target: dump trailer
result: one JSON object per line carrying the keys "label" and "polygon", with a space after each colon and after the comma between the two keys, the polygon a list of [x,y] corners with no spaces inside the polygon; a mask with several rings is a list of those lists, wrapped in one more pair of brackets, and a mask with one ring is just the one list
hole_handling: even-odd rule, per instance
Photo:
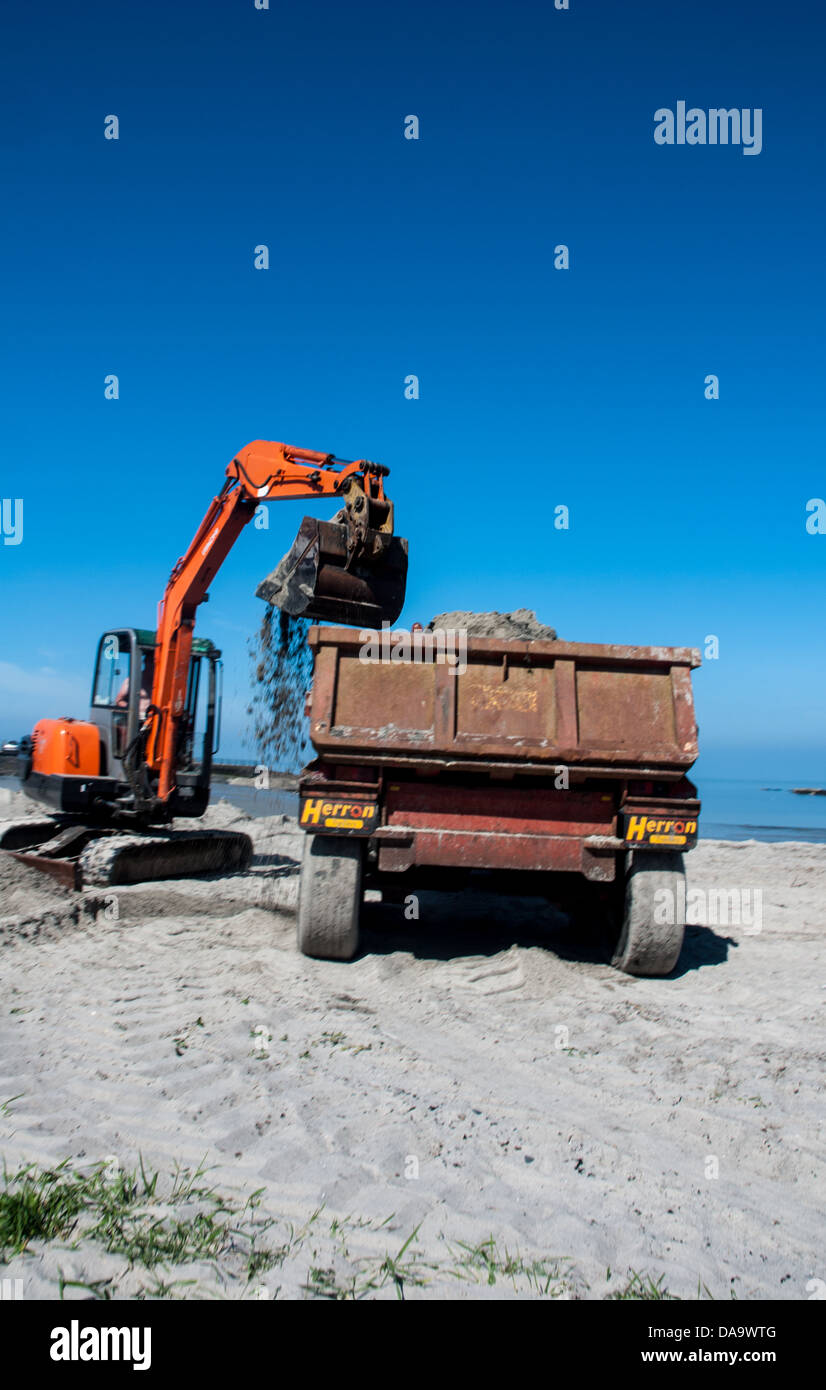
{"label": "dump trailer", "polygon": [[701,658],[695,649],[468,638],[464,650],[433,633],[410,633],[405,643],[365,641],[366,634],[338,627],[314,627],[309,634],[315,668],[308,703],[311,742],[317,755],[301,775],[299,822],[304,833],[297,943],[308,956],[345,960],[357,954],[364,888],[377,885],[390,899],[426,886],[460,887],[475,870],[491,871],[485,879],[552,896],[548,889],[597,885],[613,919],[613,966],[632,975],[663,975],[673,971],[682,945],[685,917],[683,854],[696,843],[700,802],[687,773],[698,754],[691,677]]}

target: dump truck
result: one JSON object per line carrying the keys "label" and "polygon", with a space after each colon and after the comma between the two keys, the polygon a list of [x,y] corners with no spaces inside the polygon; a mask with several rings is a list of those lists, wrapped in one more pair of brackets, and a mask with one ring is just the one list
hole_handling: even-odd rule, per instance
{"label": "dump truck", "polygon": [[647,647],[469,637],[460,660],[436,634],[414,633],[404,649],[378,650],[370,634],[340,627],[313,627],[308,635],[315,662],[308,707],[314,757],[299,781],[299,822],[303,835],[297,944],[305,955],[346,961],[358,952],[363,892],[372,885],[391,899],[430,885],[456,888],[477,870],[493,871],[488,877],[545,892],[550,883],[598,886],[612,916],[613,966],[634,976],[671,973],[681,951],[685,925],[684,854],[696,843],[700,802],[687,774],[698,754],[691,676],[701,659],[693,648]]}

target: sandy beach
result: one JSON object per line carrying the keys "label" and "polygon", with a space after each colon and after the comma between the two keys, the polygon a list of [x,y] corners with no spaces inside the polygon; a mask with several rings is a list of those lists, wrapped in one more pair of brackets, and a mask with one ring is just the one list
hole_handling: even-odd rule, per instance
{"label": "sandy beach", "polygon": [[[34,1241],[0,1265],[0,1277],[23,1280],[26,1297],[76,1296],[287,1297],[550,1297],[602,1299],[656,1285],[678,1297],[805,1299],[825,1279],[822,1100],[826,845],[704,841],[687,857],[688,889],[762,890],[761,922],[691,925],[673,978],[631,979],[610,969],[599,924],[583,930],[543,899],[421,894],[418,921],[406,920],[401,906],[368,904],[363,952],[349,965],[302,958],[294,942],[300,839],[287,817],[253,820],[221,801],[206,822],[246,830],[256,841],[251,870],[222,880],[194,879],[72,894],[0,855],[0,1152],[9,1174],[28,1164],[116,1174],[143,1166],[160,1174],[157,1187],[134,1204],[133,1223],[189,1221],[212,1200],[197,1190],[207,1185],[240,1207],[257,1190],[260,1259],[249,1261],[250,1231],[218,1241],[210,1254],[150,1265],[107,1247],[82,1214],[70,1234]],[[5,792],[0,817],[18,816],[26,801]],[[206,1168],[192,1191],[172,1175]]]}

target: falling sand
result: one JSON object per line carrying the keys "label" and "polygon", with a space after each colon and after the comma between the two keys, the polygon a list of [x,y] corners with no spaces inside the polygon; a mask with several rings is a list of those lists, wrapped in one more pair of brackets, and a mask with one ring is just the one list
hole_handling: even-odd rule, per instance
{"label": "falling sand", "polygon": [[312,680],[313,657],[306,640],[311,621],[294,617],[268,604],[256,639],[250,642],[252,694],[247,712],[252,722],[251,736],[257,755],[264,764],[283,770],[294,770],[304,761],[308,751],[309,727],[304,711],[305,697]]}

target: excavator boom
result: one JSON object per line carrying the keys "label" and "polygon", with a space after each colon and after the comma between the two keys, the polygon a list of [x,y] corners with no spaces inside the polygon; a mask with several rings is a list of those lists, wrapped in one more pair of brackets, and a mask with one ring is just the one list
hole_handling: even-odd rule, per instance
{"label": "excavator boom", "polygon": [[225,484],[212,502],[185,555],[175,564],[158,610],[155,671],[146,742],[145,765],[158,774],[157,799],[165,803],[175,786],[177,725],[184,710],[196,609],[207,597],[209,585],[241,532],[265,502],[303,498],[340,498],[346,505],[333,524],[305,518],[294,546],[271,577],[259,587],[259,595],[296,616],[317,617],[362,627],[376,627],[396,621],[404,600],[407,562],[406,542],[393,536],[393,509],[383,490],[387,469],[368,460],[344,461],[330,455],[265,441],[254,441],[239,452],[227,467]]}

